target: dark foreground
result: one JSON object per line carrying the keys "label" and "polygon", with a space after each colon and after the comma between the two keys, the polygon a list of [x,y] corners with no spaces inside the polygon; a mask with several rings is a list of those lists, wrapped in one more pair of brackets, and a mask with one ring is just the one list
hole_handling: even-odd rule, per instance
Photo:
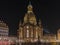
{"label": "dark foreground", "polygon": [[[16,44],[13,44],[13,45],[60,45],[60,42],[59,43],[53,42],[52,43],[40,43],[40,42],[37,42],[37,43],[16,43]],[[12,44],[11,44],[12,45]]]}

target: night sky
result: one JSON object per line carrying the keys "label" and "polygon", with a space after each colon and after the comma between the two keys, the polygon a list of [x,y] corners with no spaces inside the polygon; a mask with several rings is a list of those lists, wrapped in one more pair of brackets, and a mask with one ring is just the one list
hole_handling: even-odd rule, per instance
{"label": "night sky", "polygon": [[[51,33],[56,34],[56,32],[60,27],[60,18],[59,14],[60,16],[59,9],[60,8],[58,4],[60,4],[56,1],[52,1],[44,0],[31,0],[32,6],[33,4],[33,9],[37,19],[41,19],[44,29],[48,29],[46,30],[49,31]],[[12,35],[17,35],[17,31],[20,19],[22,22],[21,18],[22,20],[24,16],[27,11],[27,7],[29,2],[28,0],[19,0],[11,1],[13,0],[8,1],[4,0],[6,1],[1,0],[3,1],[0,1],[1,2],[0,5],[0,16],[1,20],[3,20],[6,24],[7,22],[7,24],[9,27],[9,34]]]}

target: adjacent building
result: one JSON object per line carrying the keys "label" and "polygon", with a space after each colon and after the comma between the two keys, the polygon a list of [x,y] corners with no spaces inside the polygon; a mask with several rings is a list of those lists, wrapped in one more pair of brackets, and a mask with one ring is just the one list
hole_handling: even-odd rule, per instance
{"label": "adjacent building", "polygon": [[9,34],[9,28],[8,28],[7,24],[2,21],[0,21],[0,36],[8,36]]}

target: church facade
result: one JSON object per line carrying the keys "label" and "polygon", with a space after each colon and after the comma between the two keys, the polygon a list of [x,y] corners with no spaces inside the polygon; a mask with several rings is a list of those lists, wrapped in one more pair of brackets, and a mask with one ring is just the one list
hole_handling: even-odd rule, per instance
{"label": "church facade", "polygon": [[30,3],[27,7],[27,13],[25,14],[23,23],[22,25],[21,20],[19,23],[18,36],[21,42],[36,42],[40,39],[43,38],[43,30],[41,22],[41,21],[40,19],[37,26],[37,20],[35,15],[33,11],[33,7]]}

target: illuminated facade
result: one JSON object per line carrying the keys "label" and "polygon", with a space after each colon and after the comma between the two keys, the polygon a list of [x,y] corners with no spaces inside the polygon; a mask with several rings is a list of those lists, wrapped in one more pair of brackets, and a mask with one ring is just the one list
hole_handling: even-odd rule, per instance
{"label": "illuminated facade", "polygon": [[43,36],[43,40],[45,40],[45,42],[56,42],[56,35],[52,34],[46,34]]}
{"label": "illuminated facade", "polygon": [[8,36],[9,33],[9,29],[7,25],[5,25],[7,24],[2,21],[0,21],[0,36]]}
{"label": "illuminated facade", "polygon": [[17,37],[14,37],[10,36],[9,38],[9,29],[7,25],[7,24],[2,21],[0,21],[0,45],[9,45],[13,44],[11,45],[15,44],[15,42],[17,39]]}
{"label": "illuminated facade", "polygon": [[19,33],[18,31],[20,41],[23,42],[36,42],[40,39],[42,38],[43,34],[43,30],[40,19],[38,24],[40,25],[37,25],[37,21],[35,15],[33,11],[33,8],[31,4],[29,4],[27,8],[27,13],[25,14],[23,24],[22,24],[20,20],[19,26],[19,30],[18,28]]}

